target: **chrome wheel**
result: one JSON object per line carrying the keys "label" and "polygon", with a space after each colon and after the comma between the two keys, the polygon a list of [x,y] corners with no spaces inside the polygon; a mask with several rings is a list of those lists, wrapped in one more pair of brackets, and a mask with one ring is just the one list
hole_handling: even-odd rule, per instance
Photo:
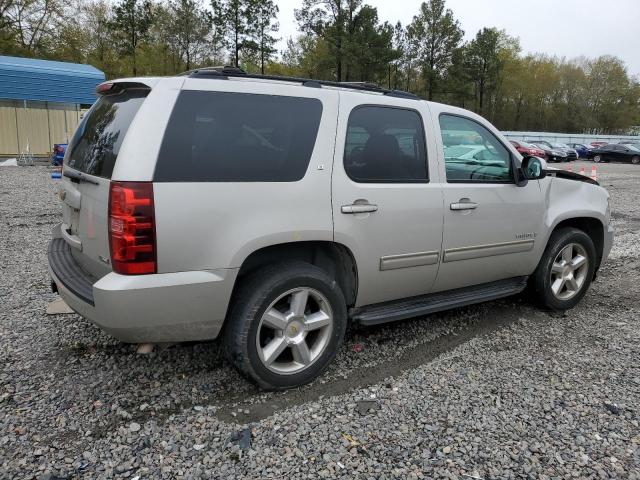
{"label": "chrome wheel", "polygon": [[287,291],[276,299],[265,311],[261,318],[258,328],[256,339],[258,356],[265,367],[278,374],[292,374],[297,373],[307,368],[319,359],[329,343],[333,328],[333,313],[328,300],[323,294],[314,289],[305,287]]}
{"label": "chrome wheel", "polygon": [[594,162],[596,163],[600,163],[601,161],[601,157],[600,155],[596,155],[594,158]]}
{"label": "chrome wheel", "polygon": [[585,283],[589,269],[588,258],[586,251],[582,245],[575,243],[570,243],[561,250],[556,257],[552,265],[550,276],[550,285],[553,295],[560,300],[568,300],[575,296],[581,289]]}
{"label": "chrome wheel", "polygon": [[636,156],[632,157],[631,163],[636,165],[639,164],[640,164],[640,158],[639,156]]}

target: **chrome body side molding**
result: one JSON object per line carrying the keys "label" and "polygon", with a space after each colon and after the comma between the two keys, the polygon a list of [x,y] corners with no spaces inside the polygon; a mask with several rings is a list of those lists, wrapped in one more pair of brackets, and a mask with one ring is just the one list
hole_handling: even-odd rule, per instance
{"label": "chrome body side molding", "polygon": [[385,256],[380,258],[380,270],[382,271],[398,269],[418,266],[433,265],[437,264],[439,259],[439,252],[435,251],[431,251],[427,252],[421,252],[405,254]]}
{"label": "chrome body side molding", "polygon": [[466,247],[456,248],[445,250],[443,261],[449,262],[501,255],[531,251],[534,246],[534,239],[523,240],[499,243]]}

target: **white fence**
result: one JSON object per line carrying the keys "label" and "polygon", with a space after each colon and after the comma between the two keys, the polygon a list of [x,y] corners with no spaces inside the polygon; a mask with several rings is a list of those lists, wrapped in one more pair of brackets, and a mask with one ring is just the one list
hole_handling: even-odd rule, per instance
{"label": "white fence", "polygon": [[588,145],[592,142],[599,141],[603,141],[609,143],[619,143],[620,141],[629,140],[640,142],[640,136],[608,135],[569,134],[544,132],[522,132],[504,131],[502,132],[509,140],[517,140],[528,141],[543,140],[560,143],[580,143]]}

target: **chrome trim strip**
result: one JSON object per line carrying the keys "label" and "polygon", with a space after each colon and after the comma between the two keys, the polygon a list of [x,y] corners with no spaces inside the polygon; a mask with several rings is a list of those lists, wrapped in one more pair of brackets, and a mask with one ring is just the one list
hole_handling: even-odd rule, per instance
{"label": "chrome trim strip", "polygon": [[419,266],[433,265],[438,263],[439,257],[439,251],[430,251],[428,252],[421,252],[405,254],[385,256],[380,258],[380,265],[379,267],[381,271],[391,270]]}
{"label": "chrome trim strip", "polygon": [[534,239],[526,240],[508,242],[474,246],[456,248],[445,250],[443,262],[449,262],[502,255],[506,254],[526,252],[532,250],[534,246]]}

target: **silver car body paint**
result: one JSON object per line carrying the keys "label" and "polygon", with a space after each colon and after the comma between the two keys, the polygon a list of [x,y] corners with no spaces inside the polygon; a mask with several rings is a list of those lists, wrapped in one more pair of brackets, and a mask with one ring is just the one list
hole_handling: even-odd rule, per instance
{"label": "silver car body paint", "polygon": [[[291,82],[239,79],[222,80],[178,77],[129,79],[152,87],[123,140],[111,180],[118,181],[152,181],[159,150],[172,109],[181,90],[221,91],[316,98],[322,102],[322,115],[315,147],[305,176],[298,182],[262,183],[154,183],[158,274],[134,276],[120,275],[111,271],[107,226],[109,180],[95,177],[96,183],[61,181],[65,193],[63,221],[70,229],[65,238],[77,262],[98,280],[93,284],[94,306],[89,305],[69,291],[51,270],[61,296],[73,309],[119,339],[130,342],[180,341],[216,338],[222,328],[238,273],[248,255],[259,249],[273,245],[307,241],[337,242],[348,248],[356,261],[358,284],[356,307],[530,274],[535,270],[555,225],[570,218],[587,217],[601,221],[605,231],[603,261],[611,249],[613,232],[608,215],[608,192],[593,184],[549,176],[520,187],[513,184],[473,184],[447,183],[439,121],[440,113],[465,116],[488,128],[518,160],[519,153],[488,121],[470,111],[439,104],[332,87],[310,88]],[[421,117],[425,130],[429,183],[411,184],[356,183],[346,175],[343,159],[347,121],[352,110],[363,105],[381,105],[415,110]],[[354,205],[375,205],[375,211],[345,213]],[[476,208],[457,210],[453,205],[463,201],[477,204]],[[53,237],[63,235],[58,227]]]}

